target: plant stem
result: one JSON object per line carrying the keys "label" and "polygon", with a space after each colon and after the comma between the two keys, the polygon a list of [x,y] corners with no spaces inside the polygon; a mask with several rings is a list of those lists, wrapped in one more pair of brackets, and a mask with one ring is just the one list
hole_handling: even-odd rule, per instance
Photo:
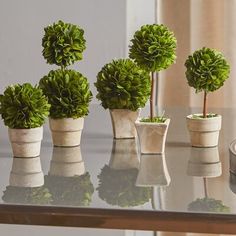
{"label": "plant stem", "polygon": [[155,72],[151,72],[151,88],[150,103],[150,117],[151,121],[153,121],[153,117],[154,118],[156,114],[155,113],[155,103],[156,87],[156,83]]}
{"label": "plant stem", "polygon": [[206,118],[207,116],[207,93],[208,92],[204,91],[204,98],[203,111],[203,117]]}

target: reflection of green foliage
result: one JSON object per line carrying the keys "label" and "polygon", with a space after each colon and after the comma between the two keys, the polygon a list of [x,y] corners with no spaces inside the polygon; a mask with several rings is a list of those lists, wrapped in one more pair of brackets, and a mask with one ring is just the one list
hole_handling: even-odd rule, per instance
{"label": "reflection of green foliage", "polygon": [[137,178],[138,170],[134,168],[132,169],[125,169],[119,170],[110,168],[109,166],[105,165],[102,169],[100,174],[98,175],[99,181],[99,185],[97,189],[99,194],[99,197],[103,200],[112,205],[117,205],[123,207],[143,205],[144,203],[148,202],[151,197],[151,188],[147,187],[139,187],[135,186],[136,178]]}
{"label": "reflection of green foliage", "polygon": [[95,85],[98,91],[97,98],[102,101],[102,106],[106,109],[129,109],[135,111],[139,108],[144,107],[147,101],[150,94],[151,88],[150,82],[149,73],[137,66],[132,60],[128,59],[120,59],[118,60],[114,60],[103,67],[97,76],[97,81]]}
{"label": "reflection of green foliage", "polygon": [[2,199],[5,202],[11,203],[28,204],[37,204],[41,205],[48,204],[52,201],[52,196],[47,188],[43,186],[41,187],[21,187],[7,186],[5,191],[4,192]]}
{"label": "reflection of green foliage", "polygon": [[190,211],[195,211],[212,212],[230,212],[230,208],[224,205],[223,204],[221,200],[217,200],[212,198],[210,198],[204,197],[206,198],[198,199],[189,204],[188,209]]}
{"label": "reflection of green foliage", "polygon": [[87,206],[90,204],[93,192],[94,192],[94,188],[92,183],[91,182],[89,173],[88,172],[83,175],[79,176],[68,177],[56,176],[48,175],[50,176],[45,176],[45,185],[50,191],[52,195],[52,200],[53,198],[52,204],[57,205],[62,205],[83,206]]}

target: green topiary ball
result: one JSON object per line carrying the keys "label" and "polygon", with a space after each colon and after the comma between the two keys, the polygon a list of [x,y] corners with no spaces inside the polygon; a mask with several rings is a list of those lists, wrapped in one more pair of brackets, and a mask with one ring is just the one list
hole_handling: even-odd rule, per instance
{"label": "green topiary ball", "polygon": [[95,83],[98,93],[96,97],[101,101],[102,106],[106,109],[129,109],[134,111],[139,108],[144,107],[149,97],[151,88],[150,87],[150,78],[148,72],[142,69],[129,59],[120,59],[118,60],[114,60],[110,63],[106,64],[97,75],[97,82]]}
{"label": "green topiary ball", "polygon": [[47,99],[44,95],[42,90],[36,86],[34,88],[30,83],[26,83],[22,85],[18,84],[7,87],[3,95],[0,95],[0,113],[4,121],[5,125],[11,128],[26,129],[39,127],[43,125],[49,113],[50,106]]}
{"label": "green topiary ball", "polygon": [[72,64],[77,61],[82,59],[82,53],[86,48],[85,44],[86,42],[84,38],[84,31],[78,26],[69,23],[65,23],[62,21],[58,21],[58,22],[48,26],[48,27],[44,28],[45,33],[42,40],[43,52],[42,52],[44,57],[47,61],[47,63],[51,64],[55,64],[59,66],[65,67]]}
{"label": "green topiary ball", "polygon": [[176,56],[176,49],[177,41],[173,33],[167,27],[163,25],[154,24],[152,25],[146,25],[142,26],[140,30],[136,31],[132,40],[131,39],[132,44],[130,47],[129,56],[140,66],[146,70],[152,72],[159,71],[168,67],[175,62]]}
{"label": "green topiary ball", "polygon": [[55,119],[60,118],[77,118],[86,116],[89,112],[88,107],[90,102],[92,98],[92,94],[89,88],[89,84],[86,77],[85,77],[80,73],[74,70],[63,70],[59,69],[57,70],[51,70],[47,76],[45,76],[40,80],[39,85],[42,89],[44,93],[48,98],[49,103],[51,104],[50,113],[50,117]]}
{"label": "green topiary ball", "polygon": [[195,88],[196,92],[204,91],[208,92],[212,92],[220,88],[224,83],[226,79],[228,79],[230,71],[230,67],[223,55],[219,52],[213,49],[203,47],[202,49],[195,51],[192,56],[191,54],[188,58],[185,63],[187,69],[185,73],[186,75],[189,86]]}

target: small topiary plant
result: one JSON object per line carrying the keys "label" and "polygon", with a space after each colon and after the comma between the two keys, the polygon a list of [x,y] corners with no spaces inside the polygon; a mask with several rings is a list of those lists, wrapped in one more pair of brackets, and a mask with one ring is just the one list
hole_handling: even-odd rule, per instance
{"label": "small topiary plant", "polygon": [[129,57],[135,61],[139,66],[151,73],[151,81],[152,81],[151,85],[150,108],[150,121],[154,122],[155,110],[155,98],[154,98],[156,86],[155,85],[157,76],[155,76],[155,72],[160,71],[167,68],[175,62],[176,56],[175,54],[177,41],[173,33],[164,25],[153,24],[151,25],[143,25],[140,30],[136,31],[131,41],[132,45],[130,47],[129,53]]}
{"label": "small topiary plant", "polygon": [[18,84],[10,86],[9,85],[1,96],[0,94],[0,113],[4,122],[7,127],[14,129],[24,129],[35,128],[39,127],[43,125],[49,113],[50,106],[46,97],[41,89],[37,86],[33,87],[30,83],[26,83],[22,85]]}
{"label": "small topiary plant", "polygon": [[226,60],[222,54],[216,50],[208,48],[203,47],[202,49],[195,51],[192,56],[191,54],[188,58],[185,63],[186,71],[186,75],[189,86],[195,88],[196,93],[204,91],[203,113],[203,117],[206,118],[207,116],[207,96],[209,92],[212,92],[220,88],[224,83],[226,79],[228,79],[230,71],[230,67]]}
{"label": "small topiary plant", "polygon": [[106,109],[127,109],[135,111],[139,108],[144,107],[147,101],[150,94],[150,81],[148,72],[142,69],[129,59],[118,59],[111,62],[105,65],[97,75],[97,82],[95,83],[98,93],[96,97],[101,101],[102,106]]}
{"label": "small topiary plant", "polygon": [[59,69],[57,70],[51,70],[48,75],[45,76],[40,80],[39,85],[42,89],[44,93],[48,98],[50,105],[51,103],[50,113],[50,117],[55,119],[62,118],[77,118],[82,117],[87,115],[89,111],[88,110],[89,103],[92,98],[92,94],[89,88],[89,84],[86,78],[80,73],[73,70],[63,70]]}
{"label": "small topiary plant", "polygon": [[97,189],[100,198],[105,201],[109,204],[124,207],[130,207],[135,206],[142,205],[149,201],[151,197],[151,192],[152,192],[150,187],[139,187],[135,186],[136,179],[138,174],[138,169],[134,168],[130,169],[113,169],[106,165],[102,169],[100,174],[98,176],[99,181],[99,185]]}
{"label": "small topiary plant", "polygon": [[86,49],[85,45],[86,41],[84,38],[84,31],[79,26],[68,23],[65,23],[61,20],[57,22],[44,28],[45,35],[43,37],[42,41],[43,51],[43,55],[49,64],[55,64],[59,66],[64,67],[71,65],[75,62],[82,59],[82,52]]}

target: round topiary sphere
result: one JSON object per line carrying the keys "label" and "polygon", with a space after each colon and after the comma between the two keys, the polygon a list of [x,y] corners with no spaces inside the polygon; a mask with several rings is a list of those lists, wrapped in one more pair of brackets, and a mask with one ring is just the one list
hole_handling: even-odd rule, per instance
{"label": "round topiary sphere", "polygon": [[131,39],[132,44],[129,51],[129,57],[133,59],[140,66],[146,70],[152,72],[159,71],[168,67],[175,62],[176,56],[176,51],[177,41],[173,33],[167,27],[163,25],[154,24],[152,25],[146,25],[142,26],[140,30],[136,31],[132,40]]}
{"label": "round topiary sphere", "polygon": [[5,125],[9,127],[9,128],[22,129],[34,128],[42,126],[44,124],[45,120],[49,114],[50,105],[46,97],[41,89],[36,86],[34,88],[30,83],[26,83],[22,85],[18,84],[10,86],[9,85],[1,96],[0,94],[0,113],[4,121]]}
{"label": "round topiary sphere", "polygon": [[84,31],[78,26],[69,23],[65,23],[62,21],[58,21],[58,22],[48,26],[44,29],[45,33],[42,40],[43,52],[42,52],[44,57],[47,61],[48,64],[55,64],[62,67],[65,67],[70,65],[77,61],[82,59],[82,53],[86,48],[85,44],[86,42],[84,38]]}
{"label": "round topiary sphere", "polygon": [[51,104],[50,113],[50,117],[55,119],[60,118],[77,118],[86,116],[89,112],[88,107],[90,102],[92,98],[92,94],[89,88],[89,84],[86,77],[85,77],[80,73],[74,70],[63,70],[59,69],[57,70],[51,70],[48,75],[45,76],[40,80],[39,85],[42,89],[44,93],[48,98],[49,103]]}
{"label": "round topiary sphere", "polygon": [[212,92],[218,89],[223,85],[225,81],[229,76],[230,71],[230,67],[226,60],[222,54],[216,50],[208,48],[203,47],[203,48],[194,52],[192,56],[191,54],[186,61],[185,64],[187,70],[185,72],[189,86],[195,88],[196,92],[204,91],[207,92]]}
{"label": "round topiary sphere", "polygon": [[132,60],[128,59],[117,59],[119,60],[114,60],[110,63],[106,64],[97,75],[97,82],[95,83],[98,93],[96,97],[101,101],[102,106],[106,109],[129,109],[135,111],[139,108],[144,107],[149,97],[151,88],[150,87],[150,78],[148,73],[135,64]]}

